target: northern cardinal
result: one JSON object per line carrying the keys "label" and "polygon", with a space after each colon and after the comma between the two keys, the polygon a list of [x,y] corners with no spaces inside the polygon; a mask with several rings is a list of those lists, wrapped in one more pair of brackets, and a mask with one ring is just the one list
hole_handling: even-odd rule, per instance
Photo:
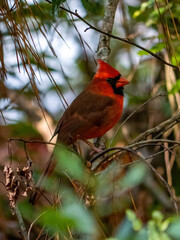
{"label": "northern cardinal", "polygon": [[118,71],[113,68],[108,64],[100,60],[98,60],[99,67],[97,72],[94,77],[90,83],[85,89],[72,103],[66,110],[61,118],[58,123],[52,138],[58,133],[58,141],[66,145],[70,145],[78,140],[83,140],[100,137],[113,127],[120,118],[122,112],[123,106],[123,86],[129,83],[126,79],[124,79]]}
{"label": "northern cardinal", "polygon": [[[98,137],[103,135],[114,126],[119,119],[121,115],[123,107],[123,86],[129,83],[126,79],[124,79],[118,71],[113,68],[108,64],[100,60],[98,60],[99,67],[97,72],[94,77],[90,83],[85,89],[72,103],[66,110],[61,118],[58,123],[54,133],[51,139],[58,133],[58,141],[66,145],[70,145],[74,143],[78,140],[85,140]],[[40,186],[41,183],[44,176],[49,174],[56,165],[50,167],[52,161],[52,157],[51,157],[45,170],[37,185]],[[31,197],[31,202],[35,203],[43,191],[41,188],[41,190],[34,192]]]}

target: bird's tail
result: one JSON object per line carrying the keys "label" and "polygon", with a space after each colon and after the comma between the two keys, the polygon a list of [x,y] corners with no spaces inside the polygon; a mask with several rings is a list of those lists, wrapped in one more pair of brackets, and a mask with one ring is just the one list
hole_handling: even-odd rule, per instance
{"label": "bird's tail", "polygon": [[46,166],[43,172],[36,185],[35,189],[32,193],[30,197],[30,204],[31,202],[34,206],[42,195],[43,195],[44,191],[44,182],[46,177],[51,175],[54,170],[54,167],[55,169],[57,163],[55,159],[53,157],[54,153],[54,149],[53,152],[49,160],[48,161]]}

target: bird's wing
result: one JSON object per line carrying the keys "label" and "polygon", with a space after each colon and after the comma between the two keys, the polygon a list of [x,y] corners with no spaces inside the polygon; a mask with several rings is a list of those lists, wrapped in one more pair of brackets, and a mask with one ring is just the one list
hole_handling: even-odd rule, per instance
{"label": "bird's wing", "polygon": [[71,136],[73,137],[77,135],[81,135],[84,132],[90,131],[91,128],[95,126],[98,127],[103,127],[104,124],[106,124],[106,118],[108,118],[108,121],[111,121],[111,117],[112,113],[110,109],[111,109],[112,105],[114,105],[115,101],[113,98],[107,96],[101,95],[96,94],[86,90],[84,90],[72,103],[66,111],[60,120],[57,126],[53,136],[55,136],[58,132],[59,136],[58,137],[61,142],[66,142],[66,139],[70,138]]}

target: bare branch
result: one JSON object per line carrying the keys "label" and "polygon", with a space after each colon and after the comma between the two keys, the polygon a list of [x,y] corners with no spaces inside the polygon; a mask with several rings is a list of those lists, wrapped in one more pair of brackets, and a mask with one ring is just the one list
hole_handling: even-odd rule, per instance
{"label": "bare branch", "polygon": [[[95,161],[97,159],[102,156],[106,153],[110,151],[114,151],[114,150],[118,151],[119,149],[119,152],[126,151],[133,154],[135,156],[140,160],[146,164],[152,171],[156,176],[159,180],[160,179],[163,184],[164,184],[168,191],[171,197],[176,213],[179,214],[178,208],[177,206],[176,199],[175,199],[172,191],[170,187],[166,181],[156,170],[145,158],[141,156],[137,153],[136,152],[136,151],[128,147],[112,147],[114,148],[110,148],[105,150],[101,153],[97,155],[90,160],[91,163]],[[118,154],[118,152],[115,153]],[[136,164],[136,161],[135,162]]]}
{"label": "bare branch", "polygon": [[[103,21],[102,28],[101,30],[106,33],[111,34],[112,32],[113,27],[114,23],[114,19],[116,10],[119,0],[108,0],[107,4],[105,8],[105,13]],[[97,54],[97,58],[102,60],[106,62],[108,61],[108,57],[110,53],[110,36],[107,35],[103,33],[101,33],[99,40],[99,42]]]}
{"label": "bare branch", "polygon": [[149,99],[145,102],[139,106],[126,118],[118,128],[111,140],[109,146],[110,148],[119,131],[122,127],[134,114],[135,113],[141,108],[145,105],[151,101],[152,101],[157,98],[160,97],[164,97],[167,95],[162,93],[161,93]]}
{"label": "bare branch", "polygon": [[30,236],[31,232],[32,229],[34,224],[38,221],[39,218],[43,216],[43,215],[47,213],[47,211],[42,212],[39,216],[37,216],[33,222],[31,224],[29,228],[27,236],[27,240],[30,240]]}
{"label": "bare branch", "polygon": [[180,145],[180,142],[178,141],[171,140],[165,139],[149,139],[151,140],[147,140],[133,143],[133,144],[128,145],[128,147],[132,148],[135,147],[143,145],[147,145],[151,143],[157,143],[155,144],[160,143],[166,143],[164,142],[175,144]]}
{"label": "bare branch", "polygon": [[167,149],[166,148],[161,151],[160,151],[145,158],[145,160],[153,159],[155,157],[161,154],[166,152],[167,150],[170,151],[170,150],[175,148],[179,146],[176,145],[174,145],[172,146]]}
{"label": "bare branch", "polygon": [[56,146],[57,144],[56,143],[48,142],[40,140],[26,140],[19,138],[10,138],[9,137],[8,142],[15,141],[19,141],[25,143],[34,143],[47,144]]}
{"label": "bare branch", "polygon": [[27,240],[28,238],[28,237],[25,225],[20,212],[17,205],[16,204],[15,211],[16,215],[20,226],[21,232],[22,235],[24,240]]}
{"label": "bare branch", "polygon": [[180,122],[180,111],[179,113],[165,121],[161,123],[155,127],[148,130],[136,137],[131,143],[132,144],[146,139],[148,136],[158,134],[162,132],[162,131],[164,132],[168,130],[168,129],[173,127],[175,125]]}
{"label": "bare branch", "polygon": [[[65,8],[62,6],[60,6],[60,10],[61,9],[65,11],[70,13],[78,18],[90,27],[84,31],[87,31],[88,29],[92,29],[109,37],[125,42],[138,48],[148,53],[154,57],[159,60],[166,65],[170,66],[180,71],[180,67],[167,62],[162,58],[158,55],[147,49],[134,42],[131,41],[131,40],[119,37],[103,31],[104,30],[99,29],[95,27],[80,16],[77,12],[77,10],[74,12]],[[47,2],[51,4],[53,3],[49,0],[44,0]]]}
{"label": "bare branch", "polygon": [[[65,11],[70,13],[78,18],[89,26],[88,30],[89,29],[92,29],[109,37],[125,42],[138,48],[148,53],[154,57],[159,60],[166,65],[170,66],[178,70],[180,70],[179,66],[177,66],[167,62],[162,58],[158,55],[147,49],[134,42],[131,41],[131,40],[119,37],[108,33],[103,31],[104,30],[99,29],[95,27],[80,16],[77,12],[77,11],[74,12],[65,8],[61,6],[60,5],[60,9],[61,9]],[[50,1],[48,1],[46,0],[46,1],[50,3]]]}

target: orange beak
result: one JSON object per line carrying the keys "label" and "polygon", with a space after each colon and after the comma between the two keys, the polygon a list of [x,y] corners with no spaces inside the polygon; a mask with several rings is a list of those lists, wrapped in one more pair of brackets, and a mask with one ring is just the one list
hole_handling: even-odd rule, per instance
{"label": "orange beak", "polygon": [[121,77],[119,78],[121,79],[117,80],[116,84],[116,88],[123,87],[125,85],[129,84],[129,83],[125,78]]}

